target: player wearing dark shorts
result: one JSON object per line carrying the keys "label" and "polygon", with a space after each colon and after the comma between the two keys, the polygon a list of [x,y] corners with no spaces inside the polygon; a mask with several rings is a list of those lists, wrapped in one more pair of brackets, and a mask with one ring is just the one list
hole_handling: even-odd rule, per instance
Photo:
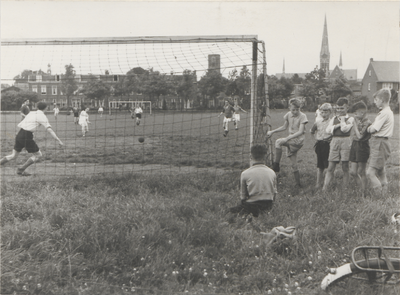
{"label": "player wearing dark shorts", "polygon": [[41,124],[49,132],[54,139],[58,141],[61,146],[63,146],[62,140],[60,140],[52,129],[49,123],[48,119],[44,113],[47,106],[47,104],[43,102],[39,102],[37,111],[30,112],[25,118],[25,119],[18,124],[18,127],[21,128],[16,137],[13,151],[10,155],[3,157],[0,161],[0,166],[2,166],[11,160],[16,159],[24,147],[32,156],[20,167],[16,169],[18,175],[27,176],[31,174],[24,172],[28,167],[38,161],[42,155],[40,150],[33,138],[33,133]]}
{"label": "player wearing dark shorts", "polygon": [[78,124],[79,120],[79,115],[80,113],[78,108],[76,107],[75,106],[72,110],[74,115],[74,123],[77,124]]}

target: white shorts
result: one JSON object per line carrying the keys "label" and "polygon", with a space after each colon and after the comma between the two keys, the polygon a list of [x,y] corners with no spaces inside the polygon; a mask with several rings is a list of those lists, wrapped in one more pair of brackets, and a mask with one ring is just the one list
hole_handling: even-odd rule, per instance
{"label": "white shorts", "polygon": [[232,121],[232,118],[228,118],[224,117],[223,123],[228,123]]}
{"label": "white shorts", "polygon": [[233,117],[234,120],[238,122],[240,121],[240,114],[234,114]]}

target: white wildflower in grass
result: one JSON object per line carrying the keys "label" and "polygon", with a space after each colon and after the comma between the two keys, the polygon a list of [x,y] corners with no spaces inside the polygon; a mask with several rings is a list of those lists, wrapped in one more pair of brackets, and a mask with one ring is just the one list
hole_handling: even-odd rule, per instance
{"label": "white wildflower in grass", "polygon": [[312,265],[312,261],[309,261],[309,265]]}
{"label": "white wildflower in grass", "polygon": [[170,244],[172,244],[172,241],[170,240],[167,242]]}
{"label": "white wildflower in grass", "polygon": [[37,285],[37,288],[41,288],[41,284],[39,282]]}
{"label": "white wildflower in grass", "polygon": [[273,284],[276,284],[277,282],[277,280],[275,279],[273,279]]}
{"label": "white wildflower in grass", "polygon": [[320,251],[318,251],[318,255],[321,255],[323,253]]}
{"label": "white wildflower in grass", "polygon": [[146,236],[142,236],[142,239],[146,238],[144,237]]}
{"label": "white wildflower in grass", "polygon": [[302,271],[305,273],[308,271],[305,269]]}
{"label": "white wildflower in grass", "polygon": [[209,274],[206,272],[204,272],[203,275],[205,277]]}
{"label": "white wildflower in grass", "polygon": [[144,261],[146,259],[142,257],[141,260],[142,261]]}
{"label": "white wildflower in grass", "polygon": [[212,286],[212,284],[213,283],[209,282],[209,285]]}
{"label": "white wildflower in grass", "polygon": [[26,285],[24,285],[22,289],[26,291],[27,289]]}
{"label": "white wildflower in grass", "polygon": [[320,256],[318,256],[318,260],[321,260],[323,258]]}
{"label": "white wildflower in grass", "polygon": [[287,294],[290,295],[292,294],[289,290]]}
{"label": "white wildflower in grass", "polygon": [[296,281],[294,284],[295,287],[298,287],[299,285],[298,281],[297,283]]}
{"label": "white wildflower in grass", "polygon": [[131,292],[135,292],[136,291],[134,287],[131,287]]}
{"label": "white wildflower in grass", "polygon": [[192,272],[193,270],[191,266],[189,269],[189,272]]}
{"label": "white wildflower in grass", "polygon": [[311,278],[313,277],[309,276],[306,278],[310,281],[313,279]]}
{"label": "white wildflower in grass", "polygon": [[223,278],[227,279],[228,277],[226,273],[227,272],[224,272],[223,277]]}
{"label": "white wildflower in grass", "polygon": [[301,289],[300,285],[298,288],[297,286],[297,290],[301,290]]}
{"label": "white wildflower in grass", "polygon": [[267,294],[272,294],[272,292],[273,291],[269,290],[268,289]]}
{"label": "white wildflower in grass", "polygon": [[287,284],[285,284],[285,288],[289,288],[289,285]]}

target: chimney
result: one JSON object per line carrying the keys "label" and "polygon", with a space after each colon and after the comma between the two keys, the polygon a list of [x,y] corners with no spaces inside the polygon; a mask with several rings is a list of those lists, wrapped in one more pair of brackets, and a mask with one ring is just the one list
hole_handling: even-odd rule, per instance
{"label": "chimney", "polygon": [[373,62],[373,58],[370,58],[370,62]]}

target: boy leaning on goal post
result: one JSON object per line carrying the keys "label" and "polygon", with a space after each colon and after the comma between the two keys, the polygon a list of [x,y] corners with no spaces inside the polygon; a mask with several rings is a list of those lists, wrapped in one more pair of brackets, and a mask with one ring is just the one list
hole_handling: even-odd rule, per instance
{"label": "boy leaning on goal post", "polygon": [[394,116],[389,104],[391,96],[391,93],[389,89],[381,89],[373,95],[375,104],[380,110],[377,116],[371,126],[369,126],[367,131],[371,134],[370,143],[370,155],[369,166],[367,170],[367,176],[371,182],[374,192],[378,195],[380,194],[384,195],[387,191],[388,182],[385,169],[385,165],[391,153],[391,148],[389,138],[392,137],[394,128]]}
{"label": "boy leaning on goal post", "polygon": [[274,130],[272,130],[267,132],[267,138],[271,137],[275,133],[283,131],[289,128],[289,135],[286,137],[277,139],[275,143],[275,158],[273,164],[273,169],[276,173],[280,171],[280,162],[282,155],[282,148],[283,146],[287,147],[287,155],[291,161],[291,164],[296,184],[299,187],[301,187],[299,170],[297,163],[297,153],[302,147],[304,143],[305,134],[305,126],[308,122],[307,116],[300,111],[302,102],[296,98],[292,98],[289,102],[289,111],[284,116],[284,125]]}

